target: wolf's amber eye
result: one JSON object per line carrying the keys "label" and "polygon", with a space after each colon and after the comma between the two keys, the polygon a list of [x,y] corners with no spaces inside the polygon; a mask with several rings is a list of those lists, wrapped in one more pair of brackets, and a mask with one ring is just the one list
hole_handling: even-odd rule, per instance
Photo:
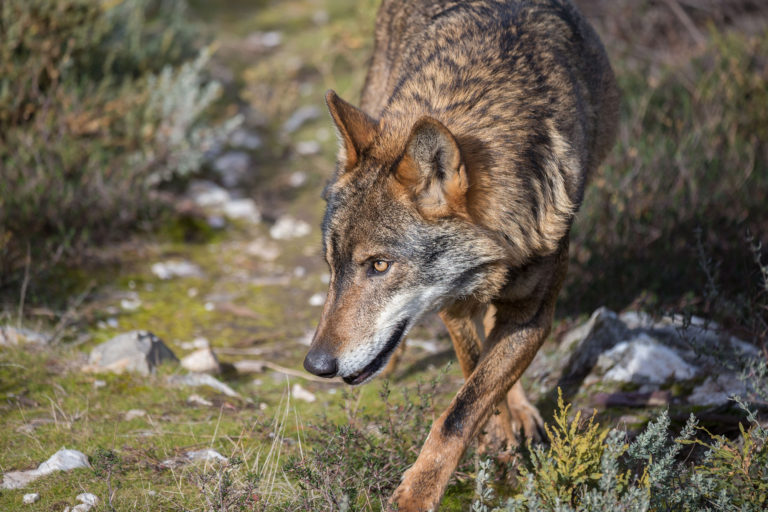
{"label": "wolf's amber eye", "polygon": [[373,262],[373,270],[377,273],[381,274],[386,272],[389,268],[390,267],[390,263],[386,261],[382,260],[377,260]]}

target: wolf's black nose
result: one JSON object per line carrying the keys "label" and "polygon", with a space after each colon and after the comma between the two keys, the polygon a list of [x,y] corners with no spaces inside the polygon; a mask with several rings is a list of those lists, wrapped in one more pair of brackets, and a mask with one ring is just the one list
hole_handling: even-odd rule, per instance
{"label": "wolf's black nose", "polygon": [[304,363],[304,368],[309,372],[318,376],[328,378],[334,377],[337,372],[337,360],[333,356],[321,349],[313,348],[309,352],[305,358]]}

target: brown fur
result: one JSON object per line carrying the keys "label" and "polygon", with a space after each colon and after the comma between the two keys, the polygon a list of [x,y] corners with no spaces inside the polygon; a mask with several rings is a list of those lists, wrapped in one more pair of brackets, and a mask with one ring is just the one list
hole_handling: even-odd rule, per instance
{"label": "brown fur", "polygon": [[[595,33],[568,0],[474,1],[384,0],[376,20],[375,47],[362,98],[362,111],[329,92],[326,99],[341,141],[337,169],[326,189],[327,210],[323,226],[324,253],[332,272],[329,293],[305,366],[316,374],[339,374],[352,384],[365,382],[381,371],[388,358],[395,362],[402,349],[396,349],[409,328],[427,311],[436,308],[447,327],[466,381],[446,411],[434,423],[424,447],[391,499],[403,511],[435,510],[453,471],[471,440],[485,431],[486,446],[501,452],[510,448],[519,435],[540,436],[541,418],[522,392],[519,379],[550,331],[555,302],[567,269],[568,233],[589,176],[610,149],[616,125],[618,94],[607,58]],[[390,264],[386,273],[372,272],[371,262],[383,260]]]}

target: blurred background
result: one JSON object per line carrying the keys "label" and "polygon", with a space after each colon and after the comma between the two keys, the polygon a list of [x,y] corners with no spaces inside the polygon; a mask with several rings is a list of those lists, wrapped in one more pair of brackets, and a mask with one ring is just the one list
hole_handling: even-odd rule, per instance
{"label": "blurred background", "polygon": [[[322,430],[326,421],[347,420],[366,407],[376,408],[383,390],[375,383],[349,394],[336,384],[307,381],[301,374],[301,362],[321,310],[328,276],[320,251],[321,190],[332,170],[337,141],[322,98],[328,88],[357,104],[372,46],[372,29],[378,2],[334,0],[5,0],[0,3],[0,323],[6,330],[0,362],[1,469],[32,467],[62,445],[78,445],[91,456],[117,453],[123,462],[123,492],[115,494],[104,476],[82,476],[80,481],[115,498],[116,507],[204,508],[210,482],[205,472],[171,475],[162,468],[189,448],[209,446],[245,460],[246,468],[279,492],[261,494],[270,506],[302,509],[283,500],[309,477],[301,463],[286,471],[278,447],[295,456],[314,446],[301,432]],[[614,311],[644,311],[651,317],[703,318],[765,353],[768,330],[768,3],[757,0],[576,0],[603,39],[623,93],[617,144],[589,187],[572,233],[570,274],[558,305],[556,330],[548,343],[555,354],[563,335],[602,306]],[[179,357],[207,350],[218,375],[235,395],[208,389],[190,406],[190,390],[166,384],[179,371],[162,369],[149,384],[124,374],[105,377],[80,371],[93,347],[131,330],[151,330]],[[462,381],[458,367],[443,368],[452,358],[449,338],[434,316],[412,334],[413,341],[393,379],[406,386],[442,376],[423,405],[396,402],[401,419],[443,408]],[[398,461],[366,479],[384,481],[370,496],[384,497],[403,462],[413,455],[415,443],[385,452]],[[535,397],[544,412],[554,409],[554,384],[541,376]],[[460,471],[448,501],[461,509],[472,494]],[[47,482],[55,503],[65,503],[68,480]],[[45,348],[25,349],[10,339],[40,336]],[[403,438],[422,436],[425,427],[416,420]],[[601,418],[625,418],[626,411],[604,409]],[[648,414],[633,410],[633,425],[647,423]],[[0,502],[15,503],[21,494],[3,493]],[[151,480],[158,490],[154,495],[141,494]],[[734,431],[736,423],[728,419],[723,430]],[[129,409],[144,413],[126,421]]]}

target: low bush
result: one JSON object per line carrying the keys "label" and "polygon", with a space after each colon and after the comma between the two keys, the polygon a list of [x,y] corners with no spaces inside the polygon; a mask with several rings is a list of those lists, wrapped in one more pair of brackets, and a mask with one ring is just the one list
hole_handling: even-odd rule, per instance
{"label": "low bush", "polygon": [[220,85],[207,79],[203,71],[210,52],[193,44],[195,35],[184,15],[184,3],[178,0],[113,0],[105,3],[86,0],[12,0],[0,3],[0,287],[16,278],[29,252],[35,266],[43,266],[79,250],[86,244],[122,238],[126,231],[154,219],[163,206],[154,191],[160,183],[197,169],[204,153],[238,121],[232,119],[214,125],[202,114],[218,95]]}
{"label": "low bush", "polygon": [[[708,510],[731,511],[763,511],[768,504],[768,430],[760,424],[755,414],[744,403],[740,403],[746,412],[749,426],[740,428],[741,436],[734,440],[711,434],[698,426],[695,417],[691,416],[680,434],[672,440],[669,435],[670,419],[665,411],[629,444],[625,431],[601,429],[593,420],[584,423],[578,414],[571,422],[567,420],[569,408],[560,395],[554,426],[547,429],[551,437],[550,447],[533,447],[526,465],[521,468],[522,487],[517,495],[504,501],[497,498],[490,484],[492,474],[490,461],[484,461],[477,475],[476,498],[471,509],[475,512],[569,511],[693,511]],[[689,445],[700,445],[706,450],[696,461],[680,460],[683,450]],[[697,438],[696,434],[704,434],[705,440]],[[688,457],[697,458],[692,452]]]}

